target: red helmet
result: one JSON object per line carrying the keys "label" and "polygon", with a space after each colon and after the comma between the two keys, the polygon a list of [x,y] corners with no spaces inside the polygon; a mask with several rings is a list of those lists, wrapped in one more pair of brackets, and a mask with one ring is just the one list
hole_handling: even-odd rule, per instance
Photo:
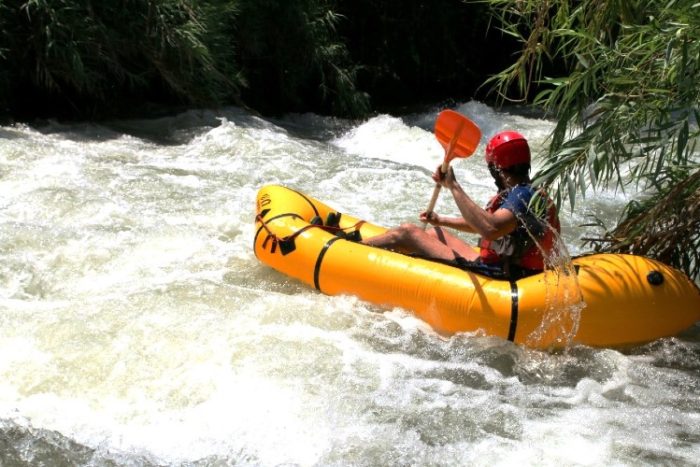
{"label": "red helmet", "polygon": [[501,169],[506,169],[515,165],[524,164],[529,164],[531,159],[529,146],[524,136],[517,132],[513,131],[504,131],[493,136],[486,146],[486,155],[485,157],[487,164],[492,164]]}

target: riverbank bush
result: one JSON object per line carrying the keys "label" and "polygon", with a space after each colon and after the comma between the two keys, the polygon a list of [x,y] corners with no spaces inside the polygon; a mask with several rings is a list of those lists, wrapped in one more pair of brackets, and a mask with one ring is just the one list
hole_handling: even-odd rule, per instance
{"label": "riverbank bush", "polygon": [[488,12],[481,2],[397,0],[378,2],[371,0],[106,0],[4,0],[0,5],[0,114],[17,118],[47,117],[96,118],[129,114],[146,115],[153,107],[240,105],[269,114],[306,111],[343,116],[361,116],[379,108],[408,106],[447,98],[468,99],[474,95],[487,74],[500,68],[509,57],[507,53],[492,53],[503,49],[504,39],[500,34],[489,35]]}
{"label": "riverbank bush", "polygon": [[103,0],[99,2],[48,0],[10,1],[3,2],[0,12],[0,40],[2,78],[6,85],[0,99],[4,112],[22,117],[54,115],[73,117],[116,114],[127,111],[141,103],[156,102],[175,104],[212,103],[234,98],[242,82],[234,64],[233,51],[228,40],[235,11],[233,3],[222,0],[195,2],[184,0],[140,1]]}
{"label": "riverbank bush", "polygon": [[[654,257],[685,270],[693,277],[700,278],[700,156],[698,152],[700,109],[700,4],[693,0],[639,0],[628,2],[586,0],[572,4],[564,0],[511,2],[507,0],[489,0],[502,19],[503,27],[521,42],[523,51],[510,67],[494,77],[493,82],[506,91],[515,83],[522,95],[528,95],[533,87],[539,90],[533,103],[548,110],[557,123],[544,170],[538,175],[538,181],[553,188],[559,201],[567,197],[573,210],[576,196],[585,195],[590,187],[611,187],[623,190],[627,184],[636,184],[635,191],[645,194],[630,202],[617,225],[606,226],[594,219],[603,229],[600,237],[588,239],[597,250],[632,253]],[[569,71],[558,76],[546,76],[541,69],[552,56],[564,61]]]}

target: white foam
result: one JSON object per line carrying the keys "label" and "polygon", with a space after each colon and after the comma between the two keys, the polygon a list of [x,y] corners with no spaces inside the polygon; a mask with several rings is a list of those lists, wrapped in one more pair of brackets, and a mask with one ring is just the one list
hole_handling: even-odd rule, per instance
{"label": "white foam", "polygon": [[[403,310],[384,310],[351,297],[328,297],[259,263],[253,253],[255,191],[263,184],[279,182],[315,196],[342,210],[386,225],[413,218],[425,207],[433,186],[430,175],[444,155],[431,130],[385,114],[358,124],[307,116],[272,122],[233,109],[220,112],[192,112],[165,120],[114,123],[114,130],[93,126],[54,127],[45,134],[24,126],[9,127],[12,138],[0,139],[0,369],[0,431],[9,423],[29,431],[29,451],[34,429],[52,430],[96,450],[96,463],[116,452],[125,463],[143,459],[154,464],[185,464],[200,461],[254,465],[416,465],[438,463],[457,465],[587,465],[635,463],[634,452],[653,462],[691,462],[698,457],[698,447],[678,439],[681,426],[690,440],[697,436],[698,414],[678,407],[696,394],[692,373],[649,357],[586,349],[563,355],[527,351],[502,340],[478,335],[440,336]],[[506,127],[520,128],[537,146],[548,129],[548,122],[507,114],[472,101],[458,108],[480,124],[485,135]],[[453,163],[462,185],[483,204],[494,190],[483,163],[483,143],[473,157]],[[626,200],[620,193],[606,192],[604,200],[589,200],[582,206],[612,220]],[[315,140],[299,136],[308,121],[322,123],[307,133],[323,135]],[[442,196],[437,207],[447,213],[454,208],[448,196]],[[561,215],[574,229],[578,218],[565,212]],[[418,120],[431,121],[431,112]]]}

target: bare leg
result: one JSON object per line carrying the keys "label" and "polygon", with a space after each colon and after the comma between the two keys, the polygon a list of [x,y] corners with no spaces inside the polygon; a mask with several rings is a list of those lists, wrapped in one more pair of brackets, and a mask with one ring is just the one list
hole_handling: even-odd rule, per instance
{"label": "bare leg", "polygon": [[425,230],[413,224],[408,223],[392,229],[381,235],[366,239],[362,242],[367,245],[391,249],[405,253],[413,253],[436,259],[453,260],[458,256],[470,261],[476,260],[479,256],[478,252],[471,246],[440,228]]}

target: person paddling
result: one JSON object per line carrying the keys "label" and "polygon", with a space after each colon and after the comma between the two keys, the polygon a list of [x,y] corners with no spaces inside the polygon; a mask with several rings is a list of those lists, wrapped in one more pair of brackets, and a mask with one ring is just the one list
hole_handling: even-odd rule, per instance
{"label": "person paddling", "polygon": [[[439,166],[432,178],[451,193],[460,212],[461,217],[446,217],[433,212],[423,212],[420,216],[421,222],[432,224],[433,228],[426,230],[414,224],[406,223],[363,241],[367,245],[395,250],[401,252],[456,264],[461,267],[478,269],[482,272],[490,271],[492,275],[516,279],[540,272],[544,269],[545,257],[551,254],[555,238],[560,232],[560,223],[555,206],[544,194],[532,187],[529,175],[531,164],[530,148],[524,136],[514,131],[503,131],[492,137],[486,148],[486,162],[499,192],[489,201],[484,209],[477,205],[464,191],[456,179],[451,167],[444,175]],[[443,227],[481,235],[477,249],[454,235],[446,231]]]}

